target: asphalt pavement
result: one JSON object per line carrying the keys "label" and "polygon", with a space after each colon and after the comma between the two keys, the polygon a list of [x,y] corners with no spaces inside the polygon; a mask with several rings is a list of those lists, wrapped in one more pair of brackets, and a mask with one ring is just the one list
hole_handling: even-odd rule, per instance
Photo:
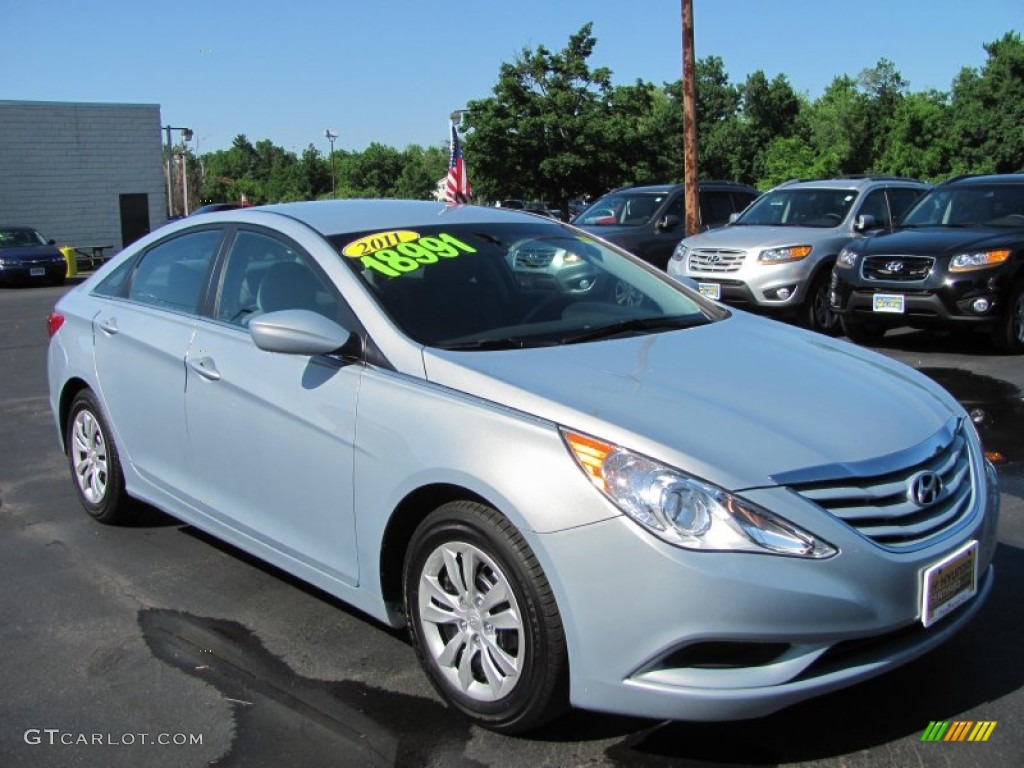
{"label": "asphalt pavement", "polygon": [[[1000,471],[1003,493],[995,590],[975,621],[942,648],[890,674],[758,720],[723,724],[657,722],[576,711],[530,738],[507,738],[470,725],[440,701],[421,672],[406,638],[325,595],[153,509],[131,528],[106,527],[89,520],[76,499],[48,406],[45,368],[46,316],[64,288],[0,288],[0,432],[4,447],[0,480],[0,766],[362,766],[778,766],[1019,766],[1024,760],[1024,612],[1020,596],[1024,573],[1024,358],[996,355],[982,338],[908,332],[889,336],[878,350],[920,369],[944,385],[969,408]],[[993,721],[997,724],[986,742],[926,742],[921,736],[934,721]]]}

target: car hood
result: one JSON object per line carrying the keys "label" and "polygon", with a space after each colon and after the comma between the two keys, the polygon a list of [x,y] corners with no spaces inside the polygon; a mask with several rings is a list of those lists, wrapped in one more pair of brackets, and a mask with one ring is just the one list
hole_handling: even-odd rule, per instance
{"label": "car hood", "polygon": [[907,255],[934,255],[953,254],[976,249],[997,248],[1005,244],[1017,244],[1024,234],[1020,228],[1009,229],[938,227],[908,228],[886,233],[882,233],[866,239],[858,251],[866,255],[890,254]]}
{"label": "car hood", "polygon": [[0,258],[9,259],[31,259],[50,256],[62,256],[61,252],[55,246],[45,245],[37,246],[16,246],[0,248]]}
{"label": "car hood", "polygon": [[775,476],[799,470],[859,462],[899,452],[926,441],[963,410],[943,389],[912,369],[854,345],[737,312],[728,319],[697,328],[559,347],[489,352],[465,352],[424,349],[425,372],[431,381],[635,449],[731,490],[776,485]]}
{"label": "car hood", "polygon": [[731,225],[687,238],[682,243],[689,248],[711,248],[734,249],[768,248],[780,246],[807,244],[816,245],[824,239],[852,237],[849,233],[841,228],[785,227],[754,225]]}

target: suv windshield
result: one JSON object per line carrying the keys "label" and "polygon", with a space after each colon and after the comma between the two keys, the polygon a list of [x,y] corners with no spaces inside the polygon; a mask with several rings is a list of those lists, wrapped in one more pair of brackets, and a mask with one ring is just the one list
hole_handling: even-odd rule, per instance
{"label": "suv windshield", "polygon": [[633,192],[618,192],[609,194],[601,198],[580,214],[572,223],[579,225],[596,226],[608,225],[639,226],[647,223],[658,210],[669,193]]}
{"label": "suv windshield", "polygon": [[703,324],[724,317],[726,313],[672,280],[559,223],[539,219],[535,222],[444,225],[329,237],[343,259],[377,299],[385,311],[406,335],[425,345],[456,349],[496,349],[584,342],[610,336],[650,333]]}
{"label": "suv windshield", "polygon": [[756,201],[735,221],[733,225],[760,225],[829,228],[835,227],[842,223],[858,194],[855,190],[831,189],[786,189],[782,188],[765,194]]}
{"label": "suv windshield", "polygon": [[958,227],[988,226],[993,227],[1024,227],[1024,185],[979,185],[953,185],[935,188],[921,199],[907,214],[901,222],[901,226],[910,227],[945,226]]}

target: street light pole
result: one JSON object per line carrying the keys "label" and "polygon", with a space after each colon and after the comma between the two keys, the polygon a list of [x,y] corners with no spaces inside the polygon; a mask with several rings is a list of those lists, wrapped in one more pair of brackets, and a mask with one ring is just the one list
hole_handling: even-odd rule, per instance
{"label": "street light pole", "polygon": [[334,133],[329,129],[325,129],[324,134],[330,144],[330,158],[332,181],[332,198],[336,198],[336,182],[334,156],[334,141],[338,138],[338,134]]}
{"label": "street light pole", "polygon": [[181,132],[183,142],[190,141],[193,136],[193,132],[190,128],[178,127],[168,125],[161,128],[165,131],[167,156],[166,161],[167,187],[167,214],[169,219],[173,214],[173,166],[172,161],[173,149],[171,139],[171,131],[177,130]]}

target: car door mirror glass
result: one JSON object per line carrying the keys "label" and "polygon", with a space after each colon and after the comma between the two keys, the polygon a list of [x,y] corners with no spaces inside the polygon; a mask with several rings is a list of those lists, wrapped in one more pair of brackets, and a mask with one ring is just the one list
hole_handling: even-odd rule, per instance
{"label": "car door mirror glass", "polygon": [[859,232],[867,231],[872,229],[879,228],[880,225],[872,214],[862,214],[857,217],[854,224],[854,229]]}
{"label": "car door mirror glass", "polygon": [[680,222],[680,218],[673,214],[667,214],[659,220],[656,226],[659,231],[665,231],[673,229],[678,226]]}
{"label": "car door mirror glass", "polygon": [[251,320],[248,326],[249,333],[257,347],[266,351],[306,356],[325,354],[337,351],[349,341],[351,333],[336,322],[310,310],[300,309],[288,309],[263,314]]}

